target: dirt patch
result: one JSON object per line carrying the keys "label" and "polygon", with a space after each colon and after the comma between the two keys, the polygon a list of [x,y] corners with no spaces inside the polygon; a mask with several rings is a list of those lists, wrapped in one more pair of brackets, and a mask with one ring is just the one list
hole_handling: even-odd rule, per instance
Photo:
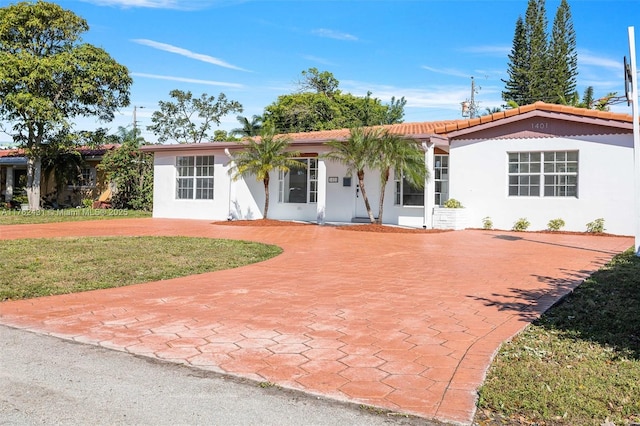
{"label": "dirt patch", "polygon": [[434,233],[450,232],[453,230],[433,229],[405,228],[401,227],[373,224],[364,224],[360,225],[354,225],[336,226],[337,229],[347,231],[371,232],[380,233],[415,233],[419,234]]}

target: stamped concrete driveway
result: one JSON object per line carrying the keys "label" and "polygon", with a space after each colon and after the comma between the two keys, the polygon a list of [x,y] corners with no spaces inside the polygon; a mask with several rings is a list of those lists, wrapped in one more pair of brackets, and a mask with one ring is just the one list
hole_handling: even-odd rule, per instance
{"label": "stamped concrete driveway", "polygon": [[0,239],[103,235],[179,235],[252,240],[280,245],[285,253],[268,261],[236,269],[100,291],[0,303],[0,323],[50,335],[302,390],[307,392],[454,423],[470,424],[475,411],[476,392],[498,347],[616,254],[634,245],[632,238],[469,230],[432,234],[381,234],[350,231],[321,226],[243,227],[216,225],[203,221],[148,219],[125,219],[61,224],[0,226]]}

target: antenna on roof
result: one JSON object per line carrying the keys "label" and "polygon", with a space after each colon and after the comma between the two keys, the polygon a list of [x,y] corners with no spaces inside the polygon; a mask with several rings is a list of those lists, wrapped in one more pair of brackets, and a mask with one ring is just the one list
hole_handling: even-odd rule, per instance
{"label": "antenna on roof", "polygon": [[474,78],[472,75],[471,80],[471,97],[461,103],[462,109],[462,116],[469,118],[474,118],[478,117],[478,105],[475,100],[475,95],[480,91],[480,87],[476,88]]}

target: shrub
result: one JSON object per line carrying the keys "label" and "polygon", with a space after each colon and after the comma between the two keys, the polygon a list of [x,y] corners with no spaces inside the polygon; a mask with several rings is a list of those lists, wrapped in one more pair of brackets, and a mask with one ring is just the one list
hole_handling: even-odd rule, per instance
{"label": "shrub", "polygon": [[446,208],[463,208],[462,204],[457,200],[453,198],[451,198],[446,201],[443,206]]}
{"label": "shrub", "polygon": [[549,231],[558,231],[565,226],[565,223],[563,219],[559,218],[555,219],[553,219],[549,221],[547,226]]}
{"label": "shrub", "polygon": [[488,230],[494,229],[493,228],[493,223],[490,217],[486,217],[482,219],[483,227],[483,229]]}
{"label": "shrub", "polygon": [[589,233],[603,233],[605,229],[604,226],[604,218],[598,218],[593,221],[586,224],[588,234]]}
{"label": "shrub", "polygon": [[519,218],[514,224],[512,230],[520,232],[521,231],[526,231],[530,225],[530,222],[525,218]]}
{"label": "shrub", "polygon": [[89,198],[86,198],[82,199],[82,206],[85,208],[92,208],[93,204],[93,200]]}

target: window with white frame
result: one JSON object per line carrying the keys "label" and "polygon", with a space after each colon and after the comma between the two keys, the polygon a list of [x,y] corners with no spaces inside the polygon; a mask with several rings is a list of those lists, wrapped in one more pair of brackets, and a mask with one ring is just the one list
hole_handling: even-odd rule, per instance
{"label": "window with white frame", "polygon": [[449,155],[434,155],[434,168],[435,198],[435,205],[440,206],[444,204],[449,199],[449,163],[448,165]]}
{"label": "window with white frame", "polygon": [[399,171],[395,171],[394,176],[394,204],[404,206],[424,206],[424,189],[418,188],[410,184]]}
{"label": "window with white frame", "polygon": [[279,171],[278,177],[279,179],[279,192],[278,201],[282,203],[316,203],[318,190],[318,163],[316,158],[300,158],[296,160],[304,164],[307,167],[296,168],[292,168],[287,172]]}
{"label": "window with white frame", "polygon": [[176,160],[176,199],[214,199],[214,156],[178,156]]}
{"label": "window with white frame", "polygon": [[578,197],[578,151],[548,151],[546,152],[514,152],[508,153],[508,196]]}

